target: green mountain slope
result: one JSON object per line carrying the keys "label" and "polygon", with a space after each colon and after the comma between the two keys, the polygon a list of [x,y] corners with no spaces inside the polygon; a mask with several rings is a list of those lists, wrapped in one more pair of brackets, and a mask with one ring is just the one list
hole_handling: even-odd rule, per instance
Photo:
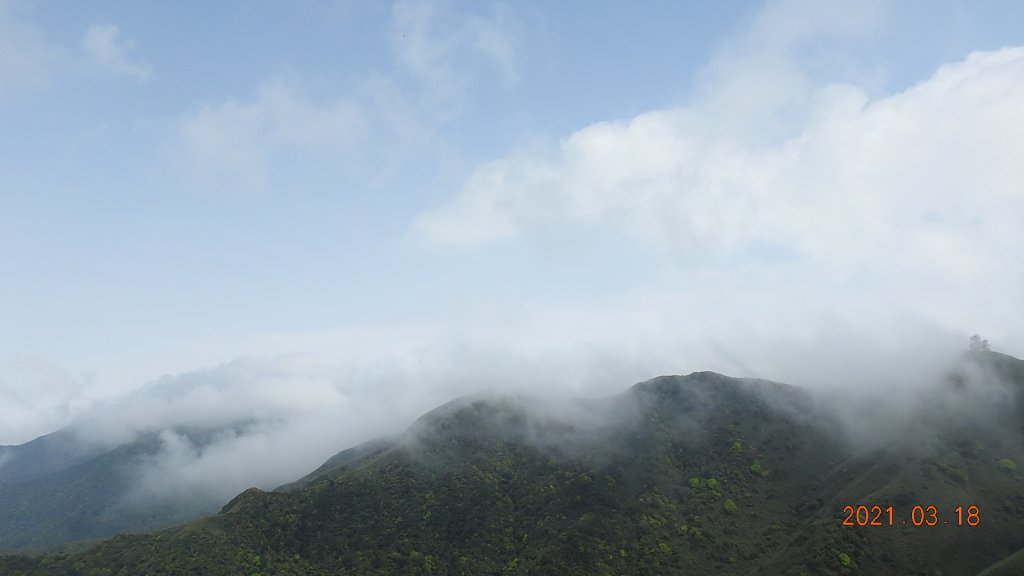
{"label": "green mountain slope", "polygon": [[[121,536],[74,556],[0,559],[2,574],[777,574],[1012,574],[1024,544],[1024,478],[1015,463],[1024,463],[1024,437],[1020,429],[1020,360],[976,354],[966,372],[898,426],[890,441],[870,446],[857,445],[837,422],[845,407],[821,405],[801,389],[763,381],[734,379],[711,373],[653,379],[608,400],[552,406],[517,398],[462,399],[425,415],[400,439],[347,452],[297,484],[269,494],[252,488],[235,498],[217,515],[181,527],[145,535]],[[842,526],[845,505],[894,507],[893,526]],[[937,526],[914,526],[913,507],[936,506]],[[963,525],[950,524],[955,506],[978,506],[978,517],[963,510]],[[1004,387],[995,376],[1012,380]]]}

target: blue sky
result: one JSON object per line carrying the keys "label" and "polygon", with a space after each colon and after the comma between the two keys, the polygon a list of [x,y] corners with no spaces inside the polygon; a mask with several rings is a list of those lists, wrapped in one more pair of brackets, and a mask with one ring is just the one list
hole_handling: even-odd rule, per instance
{"label": "blue sky", "polygon": [[1024,106],[1023,7],[1017,2],[626,2],[284,1],[139,3],[0,0],[0,443],[18,443],[67,424],[130,391],[179,381],[201,387],[209,370],[248,375],[220,390],[244,395],[266,370],[275,374],[255,411],[297,413],[323,406],[375,415],[372,431],[459,394],[490,387],[602,394],[661,373],[709,369],[799,382],[877,380],[885,370],[965,344],[971,332],[982,332],[997,348],[1020,356],[1022,297]]}

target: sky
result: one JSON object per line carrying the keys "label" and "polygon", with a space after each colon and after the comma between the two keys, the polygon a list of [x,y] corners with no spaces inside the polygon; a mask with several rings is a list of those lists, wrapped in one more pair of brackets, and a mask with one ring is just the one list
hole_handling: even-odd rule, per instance
{"label": "sky", "polygon": [[[400,429],[421,413],[458,395],[494,390],[577,396],[609,394],[656,375],[708,370],[826,388],[881,389],[914,384],[925,366],[966,347],[969,335],[980,332],[1000,352],[1024,355],[1024,258],[1024,27],[1024,4],[1008,1],[623,2],[279,1],[172,2],[0,0],[0,444],[18,444],[73,423],[89,422],[96,437],[124,439],[145,430],[189,424],[263,423],[204,452],[168,437],[168,467],[214,483],[203,471],[227,459],[276,459],[278,470],[258,483],[284,482],[355,442]],[[229,487],[258,482],[239,476]]]}

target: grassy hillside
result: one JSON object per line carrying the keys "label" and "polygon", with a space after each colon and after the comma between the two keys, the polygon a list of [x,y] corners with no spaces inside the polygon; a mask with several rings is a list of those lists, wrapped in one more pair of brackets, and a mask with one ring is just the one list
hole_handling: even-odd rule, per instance
{"label": "grassy hillside", "polygon": [[[837,406],[821,406],[800,389],[764,381],[738,380],[711,373],[654,379],[608,400],[552,406],[517,398],[467,398],[426,414],[400,439],[347,452],[289,489],[268,493],[252,489],[236,497],[216,516],[162,532],[115,538],[76,555],[0,560],[0,574],[561,574],[1009,574],[1019,567],[1024,541],[1024,478],[1017,464],[1024,462],[1017,379],[991,399],[994,377],[1021,375],[1019,360],[989,355],[968,362],[968,374],[950,381],[950,391],[901,423],[891,441],[866,448],[855,444],[834,417]],[[842,526],[845,505],[894,506],[894,526]],[[936,506],[937,526],[913,526],[913,507]],[[963,511],[964,526],[949,524],[956,506],[978,506],[977,518]]]}

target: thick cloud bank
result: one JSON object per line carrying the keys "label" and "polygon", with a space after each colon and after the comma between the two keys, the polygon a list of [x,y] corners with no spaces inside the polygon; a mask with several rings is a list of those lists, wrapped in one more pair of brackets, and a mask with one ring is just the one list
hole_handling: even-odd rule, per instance
{"label": "thick cloud bank", "polygon": [[479,168],[453,202],[420,216],[416,225],[421,238],[438,247],[476,247],[499,240],[523,237],[540,239],[619,232],[643,239],[677,264],[701,271],[724,268],[730,279],[745,279],[744,262],[758,268],[752,279],[766,285],[786,277],[794,292],[821,293],[821,288],[843,290],[853,306],[899,302],[899,307],[949,327],[981,326],[1004,340],[1017,337],[1001,319],[1020,316],[1022,279],[1016,251],[1024,244],[1021,144],[1024,139],[1024,48],[970,54],[964,61],[943,66],[930,78],[901,93],[873,99],[855,85],[831,84],[810,88],[799,99],[807,105],[778,140],[718,129],[714,98],[691,107],[653,111],[625,121],[595,123],[571,135],[546,152],[515,154]]}

